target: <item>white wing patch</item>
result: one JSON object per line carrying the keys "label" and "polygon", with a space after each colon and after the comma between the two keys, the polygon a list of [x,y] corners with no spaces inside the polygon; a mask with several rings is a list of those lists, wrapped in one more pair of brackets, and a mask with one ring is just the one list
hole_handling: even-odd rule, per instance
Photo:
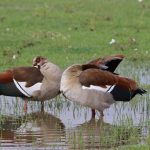
{"label": "white wing patch", "polygon": [[90,87],[82,86],[82,90],[83,89],[95,90],[105,92],[109,92],[109,93],[114,89],[115,85],[111,86],[113,85],[106,85],[106,88],[105,88],[98,86],[90,85]]}
{"label": "white wing patch", "polygon": [[116,85],[114,85],[110,87],[110,88],[106,91],[110,93],[114,88]]}
{"label": "white wing patch", "polygon": [[106,92],[110,87],[111,86],[107,85],[106,88],[103,88],[99,86],[90,85],[90,87],[82,86],[83,89],[95,90],[100,91]]}
{"label": "white wing patch", "polygon": [[40,90],[41,86],[42,83],[37,83],[30,87],[25,87],[26,82],[19,82],[14,79],[13,80],[14,82],[19,91],[25,95],[25,96],[30,97],[31,97],[32,93],[37,90]]}

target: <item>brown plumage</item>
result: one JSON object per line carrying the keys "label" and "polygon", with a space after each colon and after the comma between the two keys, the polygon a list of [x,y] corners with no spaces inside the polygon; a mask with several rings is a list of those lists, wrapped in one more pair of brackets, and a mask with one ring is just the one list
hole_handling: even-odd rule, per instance
{"label": "brown plumage", "polygon": [[123,59],[124,57],[124,55],[116,54],[118,55],[107,56],[102,58],[98,58],[88,62],[87,64],[92,64],[100,68],[101,69],[106,70],[112,72],[114,72],[117,67]]}
{"label": "brown plumage", "polygon": [[11,70],[7,70],[5,71],[0,73],[0,83],[8,83],[13,81],[13,77],[12,72]]}
{"label": "brown plumage", "polygon": [[58,95],[59,93],[60,85],[60,81],[62,73],[61,69],[56,65],[50,62],[45,58],[41,56],[40,56],[33,58],[33,66],[29,67],[16,67],[5,71],[0,73],[0,95],[13,96],[25,97],[29,97],[33,99],[30,100],[38,100],[42,101],[44,100],[48,100]]}
{"label": "brown plumage", "polygon": [[43,78],[43,76],[38,68],[34,67],[20,67],[12,69],[13,78],[18,81],[21,82],[26,82],[26,86],[25,84],[26,87],[30,87],[39,82],[42,82]]}
{"label": "brown plumage", "polygon": [[[98,110],[102,113],[105,108],[109,108],[111,104],[112,104],[116,101],[125,101],[123,102],[129,101],[137,94],[143,95],[142,94],[146,93],[146,91],[142,89],[138,88],[137,84],[134,80],[124,77],[118,75],[112,72],[116,69],[116,68],[123,58],[123,56],[121,55],[115,55],[113,56],[103,57],[106,59],[99,60],[101,59],[97,59],[86,64],[73,65],[69,67],[63,72],[61,80],[61,84],[60,89],[64,96],[68,98],[70,100],[78,103],[84,106],[87,106],[92,108],[92,110],[96,109]],[[92,111],[93,116],[95,115],[94,111]],[[115,64],[114,62],[115,59]]]}
{"label": "brown plumage", "polygon": [[114,84],[123,88],[128,89],[132,91],[136,89],[137,87],[136,83],[135,81],[128,78],[122,77],[119,76],[107,71],[100,70],[100,69],[91,68],[86,70],[85,70],[80,74],[79,79],[80,83],[84,86],[90,87],[89,86],[91,85],[100,86],[105,88],[107,84],[108,85],[114,85]]}
{"label": "brown plumage", "polygon": [[40,71],[40,70],[34,67],[18,67],[8,70],[5,71],[0,73],[0,83],[4,83],[6,84],[14,81],[13,80],[13,79],[17,80],[19,82],[26,82],[26,87],[29,87],[39,82],[42,82],[43,78],[43,76]]}
{"label": "brown plumage", "polygon": [[32,67],[17,67],[4,71],[0,73],[0,95],[13,96],[17,97],[17,96],[21,97],[25,97],[28,95],[24,95],[18,88],[15,83],[18,83],[19,86],[19,83],[25,83],[24,87],[27,88],[29,88],[38,83],[42,83],[43,77],[43,76],[38,68],[34,67],[30,66]]}

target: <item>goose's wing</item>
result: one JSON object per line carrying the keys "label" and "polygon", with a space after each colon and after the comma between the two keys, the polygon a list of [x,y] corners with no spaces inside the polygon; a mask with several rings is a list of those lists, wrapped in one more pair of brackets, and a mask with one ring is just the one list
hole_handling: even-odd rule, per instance
{"label": "goose's wing", "polygon": [[108,71],[104,71],[99,69],[91,68],[93,69],[87,69],[83,71],[82,72],[79,76],[79,81],[81,84],[82,85],[86,87],[89,87],[93,85],[94,86],[98,86],[102,88],[107,88],[109,86],[117,85],[119,87],[127,89],[134,90],[136,87],[137,86],[135,81],[128,78],[121,77],[112,73]]}
{"label": "goose's wing", "polygon": [[19,68],[14,68],[0,73],[0,86],[2,87],[0,91],[0,95],[1,94],[9,96],[18,96],[22,97],[26,96],[27,97],[31,97],[33,92],[41,89],[42,82],[43,78],[43,76],[38,68],[32,67],[17,67]]}
{"label": "goose's wing", "polygon": [[5,84],[5,83],[9,83],[13,81],[13,75],[11,70],[7,70],[3,72],[0,72],[0,83]]}
{"label": "goose's wing", "polygon": [[117,54],[119,55],[114,55],[101,58],[95,59],[87,63],[92,64],[93,64],[99,67],[100,69],[105,70],[112,72],[114,72],[117,67],[123,59],[124,57],[124,55],[123,55]]}
{"label": "goose's wing", "polygon": [[19,82],[26,82],[26,85],[24,86],[29,87],[37,83],[42,82],[43,78],[43,76],[38,68],[34,67],[20,67],[12,69],[13,79]]}

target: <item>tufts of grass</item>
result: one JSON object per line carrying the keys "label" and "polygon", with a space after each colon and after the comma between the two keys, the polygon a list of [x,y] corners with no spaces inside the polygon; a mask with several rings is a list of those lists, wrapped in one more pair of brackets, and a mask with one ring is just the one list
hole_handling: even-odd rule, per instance
{"label": "tufts of grass", "polygon": [[[79,0],[75,1],[65,0],[54,0],[41,2],[41,0],[28,0],[24,1],[14,0],[7,0],[5,1],[0,1],[0,43],[0,63],[1,69],[13,66],[27,65],[31,65],[32,58],[37,55],[42,55],[47,57],[52,61],[59,65],[63,68],[73,63],[87,62],[86,61],[96,57],[118,53],[126,55],[129,60],[150,60],[149,28],[150,24],[149,16],[150,2],[149,0],[145,0],[140,3],[138,0],[133,1],[129,0],[111,0],[107,1],[103,0],[98,1],[98,0],[93,1],[89,0],[85,1]],[[116,43],[110,44],[111,39],[115,39]]]}

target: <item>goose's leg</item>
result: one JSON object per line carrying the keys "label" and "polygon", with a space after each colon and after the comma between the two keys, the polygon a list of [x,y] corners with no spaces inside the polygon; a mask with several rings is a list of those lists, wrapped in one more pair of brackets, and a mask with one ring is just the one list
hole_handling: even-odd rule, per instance
{"label": "goose's leg", "polygon": [[44,101],[41,101],[41,112],[44,112]]}
{"label": "goose's leg", "polygon": [[95,118],[96,113],[95,110],[96,109],[91,109],[92,114],[92,118]]}
{"label": "goose's leg", "polygon": [[27,111],[27,100],[25,96],[24,100],[23,109],[26,114]]}
{"label": "goose's leg", "polygon": [[103,111],[100,111],[100,115],[103,119],[104,115]]}

